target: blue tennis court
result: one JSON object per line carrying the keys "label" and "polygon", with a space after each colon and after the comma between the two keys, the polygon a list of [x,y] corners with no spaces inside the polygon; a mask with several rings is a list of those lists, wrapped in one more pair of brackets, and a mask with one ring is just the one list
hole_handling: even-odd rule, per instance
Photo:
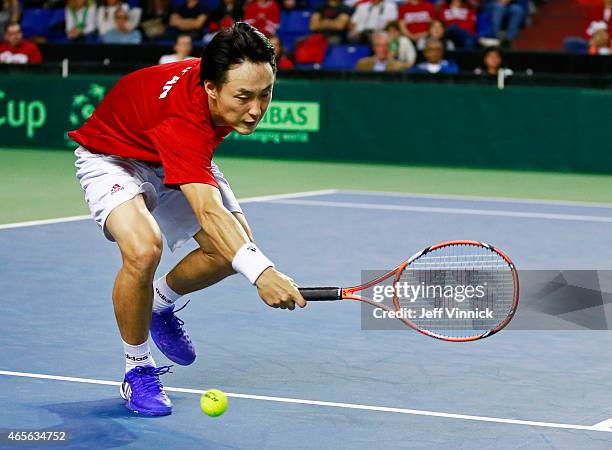
{"label": "blue tennis court", "polygon": [[[193,366],[177,367],[162,379],[175,406],[172,416],[152,419],[137,417],[125,408],[117,390],[123,374],[123,360],[110,297],[113,279],[121,261],[116,247],[105,241],[93,221],[84,219],[0,227],[0,283],[5,312],[0,339],[0,396],[5,406],[0,413],[1,431],[66,430],[70,439],[62,448],[157,448],[160,442],[175,448],[385,448],[494,449],[612,448],[612,406],[609,394],[612,390],[612,333],[604,331],[503,331],[494,337],[473,343],[455,344],[430,339],[411,331],[362,331],[358,303],[311,304],[304,310],[289,312],[267,308],[243,277],[232,277],[194,296],[182,315],[199,355]],[[242,204],[259,244],[284,272],[303,285],[358,285],[362,269],[388,269],[427,245],[451,239],[478,239],[505,249],[520,269],[612,269],[612,247],[603,245],[612,231],[612,205],[428,196],[365,192],[323,191],[249,199]],[[215,420],[199,411],[198,393],[210,388],[222,389],[231,397],[227,414]],[[168,270],[193,247],[188,245],[173,254],[166,250],[158,274]],[[155,348],[157,364],[169,363]]]}

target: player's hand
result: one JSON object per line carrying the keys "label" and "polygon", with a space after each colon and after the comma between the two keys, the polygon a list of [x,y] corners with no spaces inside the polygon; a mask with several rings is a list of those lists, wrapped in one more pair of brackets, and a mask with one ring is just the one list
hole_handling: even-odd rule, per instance
{"label": "player's hand", "polygon": [[256,281],[258,292],[263,301],[269,306],[275,308],[294,310],[296,304],[302,308],[306,306],[306,302],[298,290],[296,284],[293,280],[272,267],[270,267],[263,272]]}

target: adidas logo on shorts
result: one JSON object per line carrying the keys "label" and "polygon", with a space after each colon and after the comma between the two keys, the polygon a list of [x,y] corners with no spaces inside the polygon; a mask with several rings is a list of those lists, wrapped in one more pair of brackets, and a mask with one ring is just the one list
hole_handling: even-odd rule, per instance
{"label": "adidas logo on shorts", "polygon": [[112,195],[119,191],[124,189],[124,187],[118,184],[114,184],[111,189],[110,194]]}

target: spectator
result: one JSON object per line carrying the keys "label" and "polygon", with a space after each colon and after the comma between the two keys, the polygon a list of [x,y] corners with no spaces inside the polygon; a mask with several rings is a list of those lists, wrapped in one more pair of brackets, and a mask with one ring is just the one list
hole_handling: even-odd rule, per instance
{"label": "spectator", "polygon": [[206,45],[221,28],[229,28],[242,19],[243,13],[242,3],[237,0],[222,0],[220,4],[211,12],[207,26],[208,33],[205,35],[203,40]]}
{"label": "spectator", "polygon": [[244,21],[248,23],[256,28],[267,36],[275,34],[280,24],[280,8],[274,0],[250,0],[246,5],[244,11]]}
{"label": "spectator", "polygon": [[67,6],[65,9],[65,26],[67,37],[71,40],[83,40],[87,37],[92,35],[96,30],[96,6],[91,0],[68,0]]}
{"label": "spectator", "polygon": [[137,30],[130,24],[129,19],[128,11],[121,7],[115,9],[114,18],[114,28],[101,36],[101,42],[108,44],[140,44],[142,41],[142,36],[139,30]]}
{"label": "spectator", "polygon": [[20,5],[18,0],[2,0],[0,11],[0,34],[3,35],[6,27],[9,23],[18,23],[20,16]]}
{"label": "spectator", "polygon": [[[491,17],[491,25],[496,37],[508,45],[515,39],[526,16],[527,12],[524,6],[517,0],[489,0],[488,7]],[[503,30],[503,23],[507,17],[507,28],[505,34]]]}
{"label": "spectator", "polygon": [[575,36],[569,36],[564,39],[564,46],[567,51],[579,53],[591,53],[591,42],[595,30],[601,27],[600,22],[603,22],[609,29],[612,16],[612,0],[603,0],[603,5],[601,4],[601,0],[598,0],[599,5],[591,9],[584,30],[583,37]]}
{"label": "spectator", "polygon": [[399,7],[399,21],[402,33],[411,39],[416,42],[425,37],[427,34],[432,22],[436,16],[434,4],[424,0],[408,0]]}
{"label": "spectator", "polygon": [[372,35],[372,47],[374,55],[372,56],[359,59],[356,65],[356,70],[361,71],[388,72],[394,72],[401,71],[404,67],[400,62],[394,59],[389,47],[389,38],[386,32],[374,32]]}
{"label": "spectator", "polygon": [[202,37],[203,29],[208,17],[208,10],[201,4],[199,0],[186,0],[186,3],[183,4],[174,9],[169,19],[170,35],[189,34],[192,39],[201,39]]}
{"label": "spectator", "polygon": [[19,23],[10,23],[5,27],[4,34],[4,42],[0,44],[0,64],[38,64],[42,62],[42,56],[36,44],[23,39],[23,35]]}
{"label": "spectator", "polygon": [[431,39],[435,39],[441,41],[444,45],[446,51],[454,51],[456,47],[452,40],[446,38],[445,35],[446,30],[443,23],[439,20],[435,20],[431,22],[427,35],[419,40],[417,43],[417,50],[422,51],[425,47],[427,41]]}
{"label": "spectator", "polygon": [[591,37],[587,32],[592,22],[597,22],[604,21],[609,28],[612,17],[612,0],[603,0],[603,8],[600,6],[591,10],[585,31],[587,38]]}
{"label": "spectator", "polygon": [[127,4],[121,2],[121,0],[105,0],[102,6],[98,7],[96,24],[99,36],[102,36],[115,28],[115,12],[119,7],[127,11],[129,8]]}
{"label": "spectator", "polygon": [[368,42],[372,32],[385,30],[384,29],[388,22],[397,20],[398,16],[398,11],[397,6],[394,2],[386,0],[372,0],[368,2],[358,4],[351,18],[351,30],[348,37],[351,42]]}
{"label": "spectator", "polygon": [[457,65],[453,62],[443,59],[444,53],[444,46],[442,42],[431,38],[427,43],[423,52],[426,61],[425,61],[414,66],[410,71],[414,73],[428,73],[433,74],[442,73],[453,74],[459,72]]}
{"label": "spectator", "polygon": [[476,45],[476,14],[473,8],[464,0],[446,0],[446,2],[441,8],[440,13],[440,17],[446,28],[446,36],[453,41],[457,47],[471,49]]}
{"label": "spectator", "polygon": [[277,35],[272,35],[269,39],[273,46],[275,50],[275,56],[276,60],[277,68],[281,70],[289,70],[294,68],[294,63],[288,57],[285,53],[280,40]]}
{"label": "spectator", "polygon": [[141,27],[147,38],[154,39],[163,36],[167,31],[169,20],[169,10],[170,12],[169,0],[148,0],[144,7],[144,15]]}
{"label": "spectator", "polygon": [[208,28],[209,31],[216,31],[222,28],[229,28],[242,19],[243,15],[243,8],[241,2],[234,0],[224,0],[210,13]]}
{"label": "spectator", "polygon": [[310,30],[315,33],[322,33],[327,37],[329,44],[340,44],[346,40],[346,33],[350,26],[350,21],[351,9],[342,3],[342,0],[327,0],[325,4],[315,10],[311,17],[310,24]]}
{"label": "spectator", "polygon": [[481,66],[475,69],[474,73],[477,75],[492,76],[497,76],[500,70],[503,70],[506,75],[511,75],[513,74],[512,70],[504,67],[503,56],[501,49],[498,47],[489,47],[484,50],[483,54]]}
{"label": "spectator", "polygon": [[604,21],[597,22],[592,22],[589,28],[588,32],[590,36],[588,53],[591,55],[610,55],[611,53],[610,37],[608,27]]}
{"label": "spectator", "polygon": [[417,54],[414,46],[411,40],[407,36],[402,36],[399,21],[390,21],[385,28],[385,30],[389,39],[389,48],[392,56],[401,63],[402,63],[403,69],[407,69],[414,65]]}
{"label": "spectator", "polygon": [[164,55],[159,59],[159,64],[164,64],[173,62],[182,61],[189,58],[192,58],[191,53],[193,49],[192,40],[190,35],[185,34],[177,36],[174,48],[175,54]]}

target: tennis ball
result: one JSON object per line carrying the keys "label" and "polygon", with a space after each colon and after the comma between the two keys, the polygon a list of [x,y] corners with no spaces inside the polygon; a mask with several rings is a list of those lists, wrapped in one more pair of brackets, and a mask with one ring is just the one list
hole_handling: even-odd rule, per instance
{"label": "tennis ball", "polygon": [[228,401],[226,395],[222,391],[215,389],[210,389],[203,394],[200,399],[200,406],[203,412],[209,416],[213,417],[217,417],[222,415],[226,410]]}

